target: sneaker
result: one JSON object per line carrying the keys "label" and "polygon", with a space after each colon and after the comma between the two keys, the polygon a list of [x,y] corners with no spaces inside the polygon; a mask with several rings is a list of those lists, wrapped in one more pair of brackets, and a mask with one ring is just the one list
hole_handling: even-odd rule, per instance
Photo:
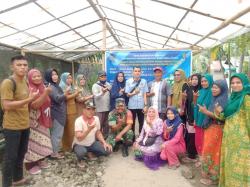
{"label": "sneaker", "polygon": [[183,163],[193,163],[197,162],[197,159],[192,159],[188,157],[184,157],[182,160]]}
{"label": "sneaker", "polygon": [[50,168],[50,163],[49,165],[46,161],[42,160],[44,161],[39,161],[38,164],[41,169],[46,169]]}
{"label": "sneaker", "polygon": [[64,157],[64,155],[62,155],[59,153],[52,153],[51,156],[52,159],[63,159]]}
{"label": "sneaker", "polygon": [[85,162],[82,160],[77,162],[78,167],[83,168],[87,167],[86,166]]}
{"label": "sneaker", "polygon": [[35,166],[33,167],[29,170],[30,175],[31,174],[32,175],[36,175],[41,173],[41,170],[39,166]]}

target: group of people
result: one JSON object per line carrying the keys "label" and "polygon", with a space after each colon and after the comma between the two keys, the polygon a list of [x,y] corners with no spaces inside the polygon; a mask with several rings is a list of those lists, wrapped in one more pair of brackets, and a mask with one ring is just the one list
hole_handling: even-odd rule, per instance
{"label": "group of people", "polygon": [[[37,174],[49,167],[45,158],[64,159],[63,153],[72,151],[76,154],[78,167],[84,168],[86,159],[94,159],[99,156],[106,156],[113,152],[117,152],[121,146],[122,157],[127,157],[129,153],[129,146],[133,148],[135,160],[143,162],[149,168],[155,170],[167,163],[169,169],[175,169],[179,167],[181,162],[188,163],[194,163],[197,168],[201,168],[202,178],[200,182],[207,185],[217,184],[221,187],[240,186],[238,187],[250,186],[250,88],[247,76],[241,73],[233,75],[230,80],[232,92],[228,99],[228,86],[225,80],[219,80],[213,81],[213,77],[208,74],[203,75],[193,74],[187,79],[183,70],[177,69],[174,73],[174,82],[171,87],[163,77],[163,71],[160,66],[153,69],[155,79],[149,83],[141,77],[141,67],[134,67],[131,78],[126,80],[123,72],[118,72],[112,84],[108,83],[105,70],[98,72],[98,81],[92,86],[92,90],[88,89],[86,76],[78,74],[74,83],[72,75],[68,72],[62,73],[59,80],[58,70],[52,68],[45,71],[44,75],[37,69],[28,70],[28,60],[23,56],[16,56],[11,59],[12,76],[4,80],[1,85],[1,105],[4,112],[3,128],[6,145],[3,161],[2,180],[3,187],[18,186],[30,183],[23,175],[23,163],[30,174]],[[135,132],[135,123],[137,117],[139,124],[139,137]]]}

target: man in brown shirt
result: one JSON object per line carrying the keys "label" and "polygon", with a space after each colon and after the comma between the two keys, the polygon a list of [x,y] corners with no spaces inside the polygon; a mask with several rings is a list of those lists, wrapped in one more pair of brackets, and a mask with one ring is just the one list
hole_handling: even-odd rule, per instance
{"label": "man in brown shirt", "polygon": [[18,185],[26,184],[27,180],[23,178],[23,164],[24,156],[27,150],[29,135],[29,117],[28,104],[34,100],[38,94],[39,90],[37,91],[29,91],[27,83],[25,77],[27,73],[28,69],[28,64],[27,59],[23,56],[16,56],[11,59],[11,69],[13,72],[12,78],[15,82],[15,86],[11,79],[6,79],[2,82],[1,87],[1,101],[2,107],[4,111],[3,124],[3,129],[6,144],[5,149],[3,161],[2,180],[2,187],[8,187]]}

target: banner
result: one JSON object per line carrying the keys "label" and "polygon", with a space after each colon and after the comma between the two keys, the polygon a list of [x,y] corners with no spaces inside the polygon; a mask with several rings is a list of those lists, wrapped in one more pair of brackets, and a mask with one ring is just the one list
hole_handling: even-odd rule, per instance
{"label": "banner", "polygon": [[181,69],[185,71],[187,77],[190,76],[191,70],[191,58],[192,54],[191,50],[161,50],[157,51],[107,51],[105,55],[105,65],[107,74],[107,78],[109,82],[113,82],[114,79],[117,72],[121,71],[125,73],[126,80],[132,76],[133,67],[137,66],[141,67],[142,73],[141,77],[149,81],[154,80],[153,67],[159,66],[163,68],[163,78],[168,80],[171,83],[173,80],[173,74],[176,69]]}

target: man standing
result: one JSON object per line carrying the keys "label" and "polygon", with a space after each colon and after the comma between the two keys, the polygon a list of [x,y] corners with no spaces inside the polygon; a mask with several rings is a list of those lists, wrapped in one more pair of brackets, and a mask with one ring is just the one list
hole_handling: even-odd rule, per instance
{"label": "man standing", "polygon": [[29,136],[29,117],[28,104],[32,102],[37,96],[39,92],[39,89],[35,92],[29,91],[27,83],[25,79],[28,69],[28,64],[27,59],[23,56],[16,56],[11,59],[11,69],[13,73],[12,77],[3,81],[1,85],[1,101],[2,107],[4,111],[3,126],[3,130],[5,139],[5,150],[3,159],[2,180],[2,187],[9,187],[13,185],[26,185],[29,181],[23,177],[23,162],[25,154],[27,151]]}
{"label": "man standing", "polygon": [[145,79],[141,79],[141,68],[139,67],[134,67],[133,70],[133,77],[129,79],[126,81],[125,92],[129,98],[128,109],[131,110],[131,111],[133,115],[133,125],[132,129],[135,134],[135,122],[136,116],[138,117],[139,125],[139,132],[140,134],[144,121],[144,114],[147,110],[147,99],[146,94],[148,91],[147,83]]}
{"label": "man standing", "polygon": [[115,109],[112,110],[109,114],[109,119],[108,119],[111,132],[107,138],[107,142],[112,145],[114,151],[118,150],[119,143],[122,142],[122,153],[123,157],[127,157],[128,155],[128,146],[132,145],[133,144],[133,140],[134,134],[132,130],[131,129],[133,122],[133,118],[132,114],[130,110],[126,109],[125,99],[123,98],[117,98],[115,101]]}
{"label": "man standing", "polygon": [[108,136],[109,127],[108,126],[108,116],[110,108],[110,93],[111,87],[110,83],[107,82],[106,73],[105,71],[101,71],[99,72],[98,73],[98,79],[99,79],[92,87],[92,92],[94,96],[94,103],[95,101],[97,115],[99,118],[101,126],[101,130],[105,138]]}
{"label": "man standing", "polygon": [[82,116],[78,117],[75,122],[75,135],[73,143],[73,149],[76,154],[78,161],[78,166],[81,168],[85,167],[85,164],[84,159],[87,155],[88,151],[96,155],[97,156],[107,156],[112,150],[112,146],[105,141],[103,136],[100,130],[100,122],[98,117],[94,116],[95,112],[95,106],[93,102],[89,100],[84,103],[83,113]]}
{"label": "man standing", "polygon": [[160,118],[163,120],[167,119],[166,118],[166,111],[167,107],[171,105],[171,89],[167,81],[162,79],[163,73],[163,71],[161,67],[155,67],[153,70],[155,79],[148,84],[148,85],[150,92],[146,94],[149,99],[149,106],[152,106],[158,110]]}

